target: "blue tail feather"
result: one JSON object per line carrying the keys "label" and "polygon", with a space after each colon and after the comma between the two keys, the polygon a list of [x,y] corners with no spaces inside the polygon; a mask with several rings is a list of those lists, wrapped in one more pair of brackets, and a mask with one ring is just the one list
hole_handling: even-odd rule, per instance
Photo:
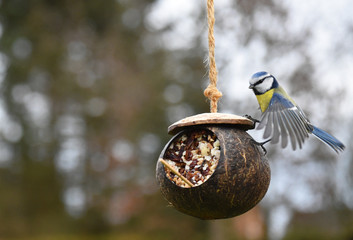
{"label": "blue tail feather", "polygon": [[314,126],[311,127],[313,127],[312,134],[313,134],[318,138],[330,146],[335,151],[338,153],[339,151],[343,151],[345,147],[344,144],[334,137],[323,130]]}

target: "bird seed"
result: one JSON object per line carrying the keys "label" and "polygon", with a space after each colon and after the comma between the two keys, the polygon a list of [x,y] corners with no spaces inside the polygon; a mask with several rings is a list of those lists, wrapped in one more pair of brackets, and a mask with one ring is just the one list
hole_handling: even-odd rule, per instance
{"label": "bird seed", "polygon": [[[215,134],[207,130],[199,130],[197,131],[187,132],[173,141],[168,148],[164,156],[164,160],[185,178],[195,186],[201,185],[203,183],[208,180],[215,170],[220,158],[220,143]],[[181,187],[189,188],[190,186],[181,178],[165,166],[166,175],[172,182]]]}

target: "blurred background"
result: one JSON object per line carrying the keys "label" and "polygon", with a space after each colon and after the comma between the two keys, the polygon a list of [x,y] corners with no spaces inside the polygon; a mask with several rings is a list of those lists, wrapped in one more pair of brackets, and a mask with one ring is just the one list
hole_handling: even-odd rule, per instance
{"label": "blurred background", "polygon": [[[206,0],[112,0],[100,1],[0,0],[0,239],[183,239],[353,239],[353,162],[352,158],[353,88],[353,20],[351,13],[353,2],[349,0],[323,1],[315,0],[295,1],[215,0],[216,16],[216,60],[219,73],[219,89],[224,93],[219,105],[219,112],[260,116],[256,99],[248,88],[248,80],[253,73],[263,70],[271,72],[298,103],[314,124],[330,132],[346,144],[346,151],[338,156],[328,147],[313,137],[308,140],[303,149],[294,151],[269,144],[267,148],[272,171],[272,180],[267,194],[259,206],[244,215],[232,219],[213,221],[202,221],[177,212],[161,196],[155,178],[155,165],[160,152],[170,137],[167,133],[167,126],[184,117],[209,111],[209,105],[202,93],[208,83],[207,70],[207,41]],[[256,139],[261,141],[262,132],[248,131]]]}

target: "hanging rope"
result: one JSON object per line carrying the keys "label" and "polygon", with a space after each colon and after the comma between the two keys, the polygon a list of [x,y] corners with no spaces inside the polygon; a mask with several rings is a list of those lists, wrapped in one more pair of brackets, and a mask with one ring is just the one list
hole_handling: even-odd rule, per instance
{"label": "hanging rope", "polygon": [[210,82],[208,86],[204,91],[204,95],[210,100],[210,110],[213,114],[217,112],[217,105],[218,99],[222,97],[222,93],[217,89],[217,69],[215,59],[215,49],[214,26],[215,21],[214,10],[214,0],[207,0],[207,9],[208,29],[208,33],[209,55],[209,80]]}

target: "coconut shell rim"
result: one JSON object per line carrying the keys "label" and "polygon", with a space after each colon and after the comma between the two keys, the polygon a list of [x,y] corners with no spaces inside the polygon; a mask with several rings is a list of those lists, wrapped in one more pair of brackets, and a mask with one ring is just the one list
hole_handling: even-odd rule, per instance
{"label": "coconut shell rim", "polygon": [[197,125],[218,124],[236,125],[241,126],[245,130],[253,129],[254,127],[254,122],[248,118],[232,114],[226,113],[202,113],[196,115],[190,116],[182,119],[172,124],[168,127],[168,133],[173,135],[177,133],[183,129],[185,127]]}

